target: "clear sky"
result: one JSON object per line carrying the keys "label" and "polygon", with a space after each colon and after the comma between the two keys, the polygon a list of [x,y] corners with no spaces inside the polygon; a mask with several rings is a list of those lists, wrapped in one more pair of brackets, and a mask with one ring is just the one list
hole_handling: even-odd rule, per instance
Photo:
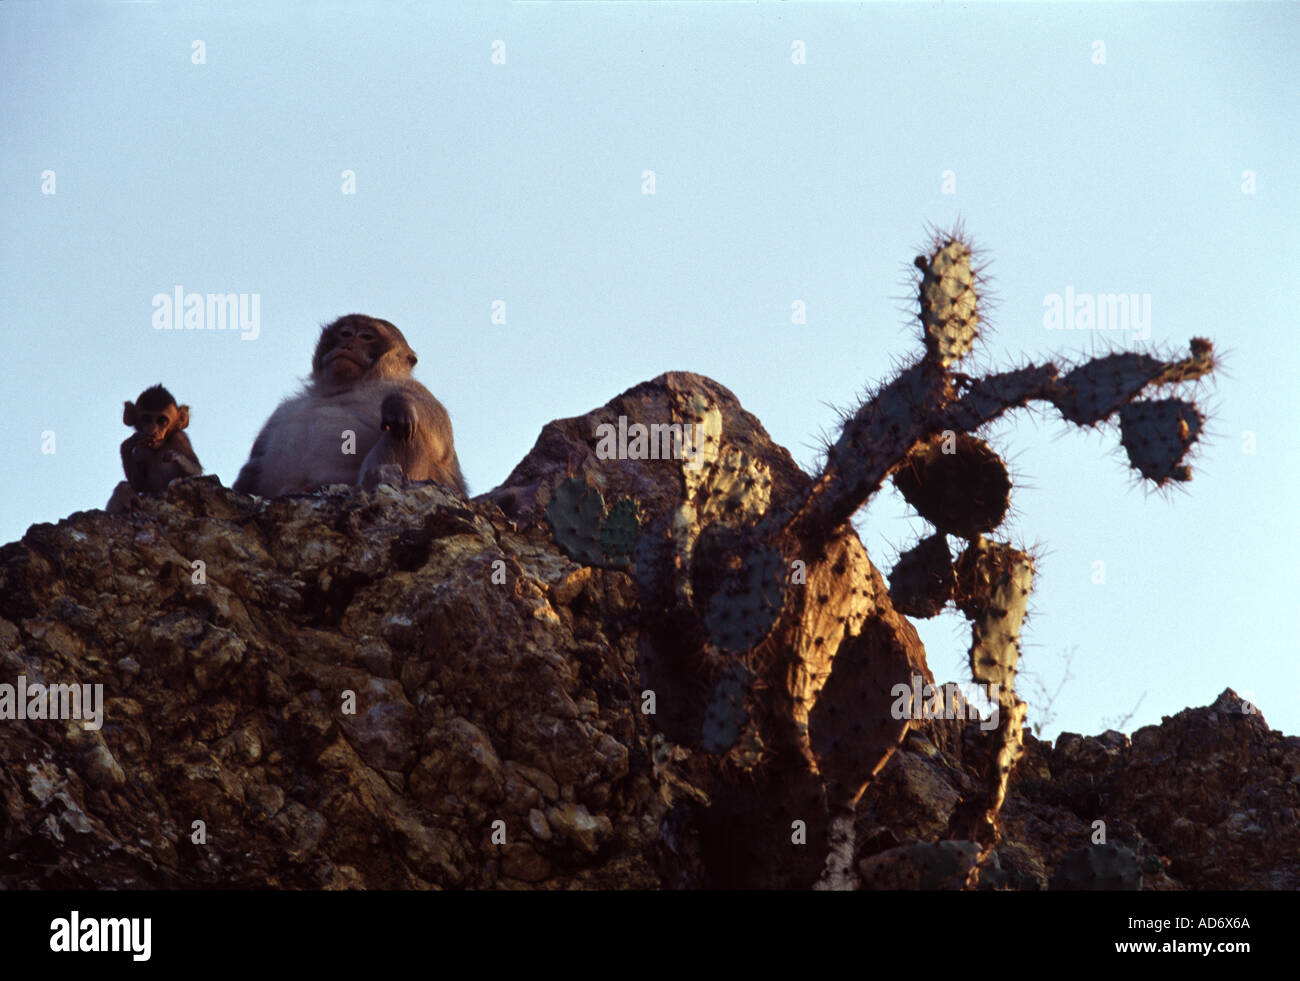
{"label": "clear sky", "polygon": [[[694,370],[723,382],[809,470],[841,407],[919,348],[907,272],[927,224],[947,226],[960,216],[989,257],[999,303],[976,368],[1144,345],[1174,352],[1202,334],[1227,354],[1226,371],[1203,395],[1215,411],[1190,484],[1169,496],[1138,487],[1114,435],[1085,434],[1050,414],[1018,412],[990,434],[1018,477],[1010,539],[1044,545],[1022,664],[1031,723],[1044,723],[1035,683],[1054,690],[1072,665],[1044,732],[1099,732],[1137,707],[1125,731],[1213,699],[1226,685],[1252,694],[1272,727],[1300,734],[1296,628],[1297,288],[1300,283],[1300,7],[1293,3],[1037,5],[1033,4],[539,3],[460,5],[433,3],[82,3],[0,2],[0,343],[6,488],[0,503],[0,541],[19,539],[29,525],[104,505],[120,475],[121,403],[160,380],[194,410],[190,434],[204,466],[230,484],[268,412],[307,372],[318,325],[346,312],[368,312],[398,324],[422,358],[416,374],[448,405],[472,493],[500,484],[549,420],[581,414],[663,370]],[[153,330],[154,295],[184,291],[256,294],[260,334]],[[1048,330],[1044,303],[1071,294],[1135,293],[1150,319],[1127,330]],[[868,551],[885,572],[924,527],[888,488],[859,517]],[[956,614],[919,624],[937,677],[964,681],[967,628]],[[505,301],[505,324],[492,322],[493,301]],[[806,304],[806,323],[791,323],[794,302]]]}

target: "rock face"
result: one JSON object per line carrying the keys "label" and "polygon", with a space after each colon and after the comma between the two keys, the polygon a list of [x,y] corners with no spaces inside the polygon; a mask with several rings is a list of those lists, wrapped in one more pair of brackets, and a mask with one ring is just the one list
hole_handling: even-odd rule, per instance
{"label": "rock face", "polygon": [[[707,699],[673,687],[664,668],[665,625],[646,622],[640,585],[626,572],[575,563],[554,541],[545,512],[559,485],[576,473],[661,515],[682,504],[681,471],[644,461],[597,459],[593,434],[600,421],[664,417],[667,399],[701,393],[720,408],[729,441],[766,466],[776,498],[809,481],[726,389],[702,377],[674,373],[640,385],[587,416],[551,423],[503,487],[469,504],[435,485],[342,488],[266,502],[230,492],[210,476],[179,481],[126,516],[83,511],[0,549],[0,685],[102,685],[102,729],[78,719],[0,719],[0,888],[663,888],[723,885],[810,886],[832,850],[827,816],[787,801],[778,786],[753,791],[729,781],[690,738]],[[1145,888],[1300,888],[1300,741],[1272,731],[1229,690],[1210,708],[1190,710],[1133,734],[1027,742],[1003,809],[1004,835],[980,887],[1037,889],[1103,865],[1065,856],[1090,844],[1094,820],[1105,821],[1107,840],[1130,849]],[[978,789],[968,763],[981,732],[975,722],[916,719],[895,751],[902,730],[875,735],[883,765],[855,808],[847,886],[956,889],[967,882],[974,845],[943,840],[958,803]],[[849,631],[867,673],[887,655],[898,672],[932,682],[922,646],[854,537],[837,544],[862,596]],[[717,815],[753,814],[753,827],[729,833]],[[768,851],[796,856],[751,870],[772,830]],[[792,841],[791,818],[809,825],[809,838]],[[644,712],[650,687],[659,697],[655,714]],[[1125,865],[1104,882],[1128,883]]]}
{"label": "rock face", "polygon": [[260,504],[201,477],[176,484],[129,519],[82,512],[54,527],[38,526],[0,558],[0,669],[6,679],[104,684],[104,726],[91,733],[79,721],[7,723],[0,727],[4,758],[2,880],[10,886],[258,886],[312,888],[532,885],[645,887],[659,885],[644,855],[657,836],[658,791],[645,750],[650,728],[633,709],[635,638],[574,611],[598,609],[616,625],[636,594],[626,577],[577,568],[536,537],[512,533],[491,505],[466,505],[437,487],[350,489]]}
{"label": "rock face", "polygon": [[[1105,841],[1132,853],[1142,889],[1251,889],[1294,890],[1300,887],[1300,739],[1269,729],[1261,712],[1228,689],[1211,706],[1186,710],[1133,733],[1132,739],[1112,730],[1094,738],[1063,732],[1053,744],[1028,737],[1003,810],[1004,836],[996,852],[1001,873],[984,875],[981,888],[1039,889],[1089,887],[1059,873],[1069,854],[1091,846],[1095,822],[1104,822]],[[962,764],[964,744],[974,735],[974,725],[951,720],[920,721],[865,796],[858,810],[859,870],[867,887],[936,888],[950,887],[957,874],[929,855],[916,855],[916,845],[939,839],[970,778]]]}

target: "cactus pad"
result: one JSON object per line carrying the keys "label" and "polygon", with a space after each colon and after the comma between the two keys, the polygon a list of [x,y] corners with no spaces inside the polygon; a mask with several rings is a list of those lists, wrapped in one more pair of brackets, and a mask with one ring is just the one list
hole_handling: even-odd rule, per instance
{"label": "cactus pad", "polygon": [[675,417],[684,425],[692,426],[693,439],[690,444],[691,452],[684,455],[683,468],[686,501],[693,500],[698,487],[709,475],[712,464],[717,460],[721,446],[722,416],[717,406],[696,394],[679,401],[676,407]]}
{"label": "cactus pad", "polygon": [[623,499],[611,506],[600,528],[600,548],[606,559],[616,564],[625,565],[629,563],[639,541],[641,526],[641,518],[640,509],[634,501]]}
{"label": "cactus pad", "polygon": [[897,609],[906,615],[927,618],[937,615],[952,597],[955,581],[951,555],[944,533],[937,533],[924,539],[911,549],[903,553],[889,575],[890,598]]}
{"label": "cactus pad", "polygon": [[959,607],[972,623],[972,640],[970,660],[973,681],[983,684],[998,684],[1003,690],[1013,691],[1016,668],[1019,656],[1019,638],[1033,577],[1033,561],[1027,554],[1009,545],[979,539],[971,544],[958,560],[956,595]]}
{"label": "cactus pad", "polygon": [[979,332],[975,278],[969,246],[958,238],[950,237],[927,258],[919,255],[915,263],[923,273],[919,288],[920,318],[923,326],[927,358],[945,368],[964,357],[970,350]]}
{"label": "cactus pad", "polygon": [[745,697],[755,676],[746,666],[735,661],[715,686],[706,710],[701,733],[701,746],[705,751],[713,753],[724,753],[730,750],[739,739],[748,718],[745,706]]}
{"label": "cactus pad", "polygon": [[1004,520],[1009,505],[1011,482],[1004,462],[984,441],[964,433],[940,434],[913,450],[894,476],[895,485],[907,501],[927,520],[942,532],[966,538],[974,538],[995,528]]}
{"label": "cactus pad", "polygon": [[584,564],[627,569],[639,542],[641,523],[640,509],[634,501],[620,499],[606,512],[603,494],[583,479],[569,478],[555,487],[546,511],[554,539],[571,558]]}
{"label": "cactus pad", "polygon": [[1203,418],[1194,404],[1180,400],[1168,400],[1135,402],[1120,409],[1121,441],[1133,467],[1145,478],[1161,486],[1169,480],[1185,481],[1191,478],[1190,468],[1182,463],[1185,453],[1198,438],[1203,426]]}
{"label": "cactus pad", "polygon": [[779,551],[772,547],[760,546],[747,551],[738,569],[731,570],[709,600],[704,619],[713,644],[726,651],[737,652],[748,650],[765,637],[780,616],[784,602],[786,565]]}
{"label": "cactus pad", "polygon": [[591,565],[599,564],[604,560],[601,545],[601,527],[604,515],[604,501],[600,491],[581,479],[571,478],[556,486],[547,508],[547,516],[554,539],[572,559]]}
{"label": "cactus pad", "polygon": [[772,482],[769,469],[763,461],[755,459],[732,446],[721,449],[696,486],[694,502],[699,509],[701,521],[722,520],[734,522],[752,520],[762,516],[769,506]]}
{"label": "cactus pad", "polygon": [[1052,401],[1067,420],[1081,426],[1088,426],[1105,420],[1133,399],[1149,383],[1157,378],[1165,367],[1165,362],[1139,351],[1113,354],[1092,360],[1072,370],[1061,379],[1057,395]]}

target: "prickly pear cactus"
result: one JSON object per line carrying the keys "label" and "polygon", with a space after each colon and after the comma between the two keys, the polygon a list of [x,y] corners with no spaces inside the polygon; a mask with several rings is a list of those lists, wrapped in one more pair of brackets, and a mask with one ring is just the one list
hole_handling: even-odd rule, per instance
{"label": "prickly pear cactus", "polygon": [[894,475],[895,486],[917,512],[942,532],[970,539],[989,532],[1001,524],[1007,514],[1011,484],[1005,463],[982,439],[949,430],[913,450]]}
{"label": "prickly pear cactus", "polygon": [[972,640],[970,655],[972,678],[977,683],[1013,690],[1019,654],[1019,635],[1025,615],[1033,577],[1033,562],[1029,556],[1007,544],[992,543],[981,539],[971,545],[964,558],[969,569],[961,585],[963,610],[972,621]]}
{"label": "prickly pear cactus", "polygon": [[726,753],[737,743],[748,719],[748,714],[745,708],[745,697],[755,676],[743,663],[735,663],[726,672],[715,687],[706,710],[701,740],[701,747],[710,753]]}
{"label": "prickly pear cactus", "polygon": [[692,452],[684,462],[683,471],[684,494],[686,502],[694,502],[699,488],[712,474],[712,466],[717,460],[721,448],[722,416],[717,407],[701,396],[694,395],[679,402],[676,408],[675,421],[693,426],[696,437],[692,441]]}
{"label": "prickly pear cactus", "polygon": [[600,526],[600,549],[605,559],[618,565],[625,565],[630,562],[638,544],[641,530],[641,518],[640,509],[636,502],[624,499],[617,501],[610,508]]}
{"label": "prickly pear cactus", "polygon": [[1195,405],[1179,399],[1135,402],[1120,409],[1121,441],[1133,467],[1145,478],[1161,486],[1168,480],[1186,481],[1191,479],[1190,469],[1180,462],[1188,449],[1198,438],[1202,429],[1203,419]]}
{"label": "prickly pear cactus", "polygon": [[554,539],[572,558],[585,564],[618,568],[626,568],[637,550],[641,529],[641,511],[635,501],[619,500],[606,511],[605,501],[599,490],[581,479],[571,478],[556,486],[547,509],[547,516]]}
{"label": "prickly pear cactus", "polygon": [[[1004,414],[1039,401],[1082,428],[1116,421],[1133,470],[1157,486],[1191,478],[1187,456],[1204,430],[1204,418],[1193,402],[1173,396],[1152,399],[1152,392],[1205,379],[1216,367],[1211,342],[1193,337],[1187,357],[1171,359],[1147,352],[1118,352],[1063,368],[1050,361],[977,377],[952,370],[982,338],[981,276],[961,229],[936,236],[915,262],[922,350],[847,415],[819,473],[777,499],[767,464],[730,440],[717,405],[701,394],[674,392],[673,422],[693,425],[698,436],[680,464],[681,493],[675,504],[652,515],[621,499],[607,509],[600,491],[581,480],[565,480],[554,491],[546,514],[555,540],[577,561],[633,573],[643,607],[641,677],[672,708],[656,722],[707,779],[689,795],[718,886],[840,886],[853,881],[852,807],[904,736],[909,722],[891,717],[892,685],[910,680],[909,650],[897,612],[932,617],[952,602],[971,622],[970,672],[993,699],[998,724],[966,758],[981,780],[954,811],[947,834],[977,849],[964,884],[979,887],[981,870],[994,868],[1000,811],[1022,744],[1026,708],[1014,688],[1034,561],[1027,551],[985,538],[1006,520],[1012,484],[1005,463],[990,445],[975,435]],[[900,555],[884,594],[849,521],[891,476],[904,497],[937,531]],[[1110,852],[1086,853],[1087,875],[1106,882],[1131,881]],[[807,825],[809,849],[774,848],[796,818]],[[921,850],[923,874],[947,872],[947,853]],[[966,539],[966,547],[954,561],[946,537]],[[1057,870],[1072,882],[1084,873]]]}
{"label": "prickly pear cactus", "polygon": [[1112,354],[1090,361],[1072,370],[1061,380],[1059,397],[1054,402],[1064,418],[1080,426],[1092,426],[1110,417],[1131,401],[1132,393],[1158,378],[1165,366],[1160,360],[1152,356],[1136,352]]}
{"label": "prickly pear cactus", "polygon": [[976,272],[972,266],[972,253],[968,244],[956,235],[942,239],[929,256],[917,256],[914,263],[922,274],[919,290],[920,318],[923,329],[927,358],[945,369],[963,357],[971,350],[979,333],[979,316],[977,311]]}
{"label": "prickly pear cactus", "polygon": [[911,549],[901,554],[889,577],[890,596],[896,608],[909,616],[928,618],[938,615],[952,598],[956,580],[953,568],[953,559],[944,533],[937,533],[924,539]]}
{"label": "prickly pear cactus", "polygon": [[600,564],[605,560],[601,545],[601,530],[605,508],[603,497],[597,489],[578,479],[569,479],[555,488],[546,513],[555,539],[573,559],[589,564]]}
{"label": "prickly pear cactus", "polygon": [[707,466],[696,485],[696,497],[702,520],[752,521],[766,513],[770,502],[771,478],[766,464],[730,447],[722,449],[715,460]]}
{"label": "prickly pear cactus", "polygon": [[1194,337],[1190,343],[1192,357],[1184,361],[1170,362],[1139,352],[1114,353],[1088,362],[1073,369],[1055,384],[1048,398],[1067,420],[1081,426],[1093,426],[1107,419],[1131,403],[1143,389],[1197,380],[1214,369],[1213,350],[1209,340]]}
{"label": "prickly pear cactus", "polygon": [[984,792],[961,803],[950,824],[950,836],[973,839],[983,845],[985,856],[992,851],[1000,837],[998,818],[1013,768],[1023,752],[1023,730],[1027,706],[1017,698],[1014,687],[1019,655],[1019,640],[1033,579],[1033,560],[1028,554],[1005,543],[989,542],[981,538],[973,542],[958,561],[956,596],[958,605],[972,623],[970,658],[972,679],[983,686],[996,707],[998,721],[991,741],[983,746],[983,759],[972,753],[972,762],[983,771]]}
{"label": "prickly pear cactus", "polygon": [[719,590],[713,594],[705,614],[705,622],[712,640],[723,651],[736,652],[747,651],[765,637],[776,622],[783,608],[785,589],[785,563],[779,551],[770,547],[758,547],[742,556],[740,568],[727,577]]}

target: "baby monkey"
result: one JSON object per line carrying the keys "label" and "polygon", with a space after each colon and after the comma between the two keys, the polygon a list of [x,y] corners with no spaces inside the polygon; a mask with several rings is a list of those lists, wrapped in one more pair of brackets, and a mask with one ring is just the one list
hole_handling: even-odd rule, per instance
{"label": "baby monkey", "polygon": [[123,423],[136,431],[121,444],[120,451],[128,489],[119,483],[107,508],[111,513],[119,513],[133,504],[131,492],[161,492],[175,478],[202,474],[202,468],[188,438],[183,431],[189,425],[189,406],[178,406],[170,392],[160,384],[144,390],[134,402],[124,402]]}

